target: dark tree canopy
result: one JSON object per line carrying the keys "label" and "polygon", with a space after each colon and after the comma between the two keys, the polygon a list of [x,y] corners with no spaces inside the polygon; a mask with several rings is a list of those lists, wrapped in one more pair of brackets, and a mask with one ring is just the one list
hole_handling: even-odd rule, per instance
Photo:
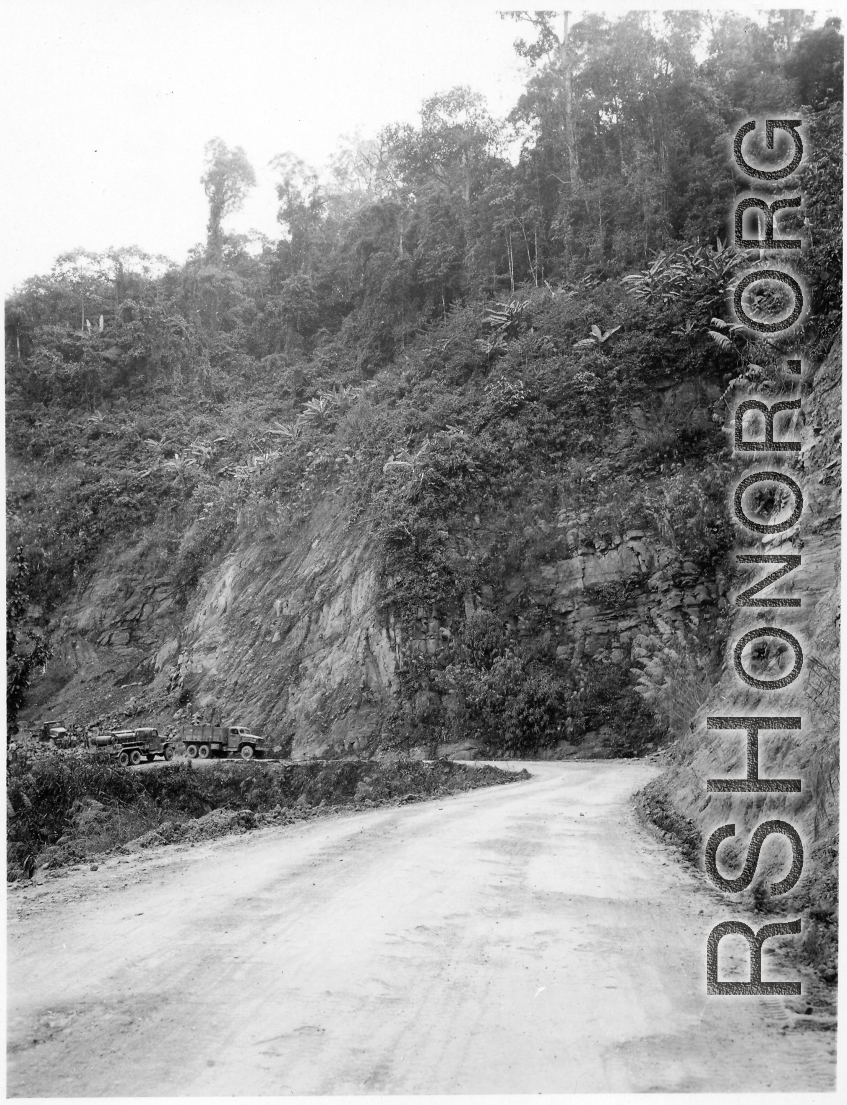
{"label": "dark tree canopy", "polygon": [[828,101],[843,101],[844,41],[840,32],[841,20],[832,16],[827,19],[823,27],[809,32],[801,38],[786,61],[785,75],[797,82],[800,100],[804,104],[816,106]]}

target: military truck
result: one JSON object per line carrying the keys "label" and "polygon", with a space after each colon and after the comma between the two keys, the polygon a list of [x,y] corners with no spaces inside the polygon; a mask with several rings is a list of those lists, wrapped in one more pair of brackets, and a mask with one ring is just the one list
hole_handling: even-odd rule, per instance
{"label": "military truck", "polygon": [[245,726],[231,725],[223,726],[201,725],[192,725],[183,730],[182,739],[185,743],[185,751],[188,758],[232,757],[239,756],[243,759],[248,760],[264,756],[266,752],[265,738],[252,733]]}
{"label": "military truck", "polygon": [[66,728],[59,723],[51,721],[43,724],[32,732],[32,736],[43,743],[52,743],[61,748],[69,746],[72,742],[70,737]]}
{"label": "military truck", "polygon": [[143,761],[151,762],[160,755],[167,761],[173,760],[175,750],[173,741],[159,736],[157,728],[140,728],[135,730],[124,730],[101,734],[92,738],[93,746],[102,748],[118,760],[121,766],[137,765]]}

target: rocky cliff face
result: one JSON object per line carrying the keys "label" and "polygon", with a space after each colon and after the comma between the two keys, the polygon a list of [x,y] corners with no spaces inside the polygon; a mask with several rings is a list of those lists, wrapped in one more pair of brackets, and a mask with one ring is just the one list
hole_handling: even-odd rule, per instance
{"label": "rocky cliff face", "polygon": [[[841,479],[841,347],[839,338],[824,363],[803,384],[802,452],[787,469],[802,486],[806,507],[794,535],[763,540],[743,552],[800,553],[801,567],[774,585],[767,594],[801,599],[801,608],[788,611],[735,607],[727,650],[748,630],[763,625],[783,626],[797,637],[805,651],[802,675],[784,689],[762,691],[744,684],[735,672],[728,652],[721,676],[688,733],[682,734],[673,750],[671,767],[646,796],[661,823],[685,836],[691,856],[702,866],[703,843],[718,826],[734,823],[739,846],[725,845],[720,858],[728,867],[746,852],[745,846],[755,825],[772,818],[784,818],[799,831],[806,851],[804,874],[791,893],[768,904],[768,913],[812,909],[803,940],[811,958],[830,972],[834,969],[837,889],[839,678]],[[745,733],[707,729],[706,717],[717,716],[801,716],[801,730],[760,732],[760,775],[775,778],[801,778],[803,790],[798,794],[707,794],[707,779],[744,775],[746,751]],[[771,841],[762,855],[758,872],[769,882],[785,871],[781,848]],[[750,901],[750,892],[727,896],[727,901]]]}
{"label": "rocky cliff face", "polygon": [[[327,493],[306,524],[288,534],[282,546],[272,535],[252,540],[247,535],[204,579],[186,608],[179,604],[170,578],[145,579],[143,572],[123,572],[120,556],[105,559],[88,588],[65,608],[54,632],[56,654],[46,678],[35,689],[33,696],[42,703],[49,698],[49,711],[70,720],[141,718],[150,724],[166,725],[199,711],[208,721],[232,718],[271,736],[275,745],[298,757],[329,751],[356,751],[374,743],[380,712],[394,691],[397,643],[389,621],[379,625],[375,612],[376,571],[364,527],[347,527],[337,499]],[[137,563],[136,549],[127,549],[126,562]],[[30,715],[48,708],[44,704],[30,707]]]}
{"label": "rocky cliff face", "polygon": [[[198,711],[208,720],[232,719],[259,729],[280,749],[296,757],[357,753],[377,747],[396,699],[404,666],[417,656],[437,668],[449,660],[451,641],[469,614],[477,610],[493,610],[516,639],[546,638],[564,671],[603,658],[626,668],[646,655],[645,642],[653,636],[714,625],[726,580],[687,559],[655,532],[617,527],[593,512],[567,504],[513,503],[482,517],[471,507],[444,536],[447,557],[464,564],[485,564],[488,580],[454,609],[420,607],[404,633],[391,611],[379,607],[379,561],[367,519],[353,522],[340,489],[329,486],[299,525],[256,533],[242,528],[232,549],[204,575],[186,605],[170,576],[145,572],[144,535],[109,549],[87,586],[65,604],[53,624],[54,657],[44,678],[35,686],[23,724],[51,714],[65,721],[170,725]],[[638,434],[659,423],[670,409],[684,407],[693,420],[706,419],[718,392],[717,383],[668,385],[659,380],[653,410],[635,409],[627,433]],[[592,732],[580,744],[579,754],[604,754],[613,738],[612,732]],[[577,745],[563,739],[557,754],[575,754]]]}

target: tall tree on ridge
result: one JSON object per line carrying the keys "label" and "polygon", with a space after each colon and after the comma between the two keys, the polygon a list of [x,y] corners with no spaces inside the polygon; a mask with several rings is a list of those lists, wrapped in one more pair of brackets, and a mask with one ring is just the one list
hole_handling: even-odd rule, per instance
{"label": "tall tree on ridge", "polygon": [[209,218],[207,226],[207,261],[218,264],[222,255],[222,222],[224,217],[240,208],[249,190],[256,185],[255,174],[241,146],[230,150],[220,138],[213,138],[205,146],[206,170],[201,179],[209,204]]}
{"label": "tall tree on ridge", "polygon": [[502,17],[508,16],[519,22],[527,22],[539,31],[536,42],[529,44],[520,38],[514,45],[518,55],[527,59],[534,67],[541,58],[555,54],[558,71],[560,89],[563,141],[567,152],[569,197],[574,197],[579,191],[580,184],[579,163],[573,114],[573,62],[569,39],[569,11],[562,12],[562,31],[560,36],[554,28],[554,21],[559,13],[546,11],[528,12],[517,11],[500,13]]}

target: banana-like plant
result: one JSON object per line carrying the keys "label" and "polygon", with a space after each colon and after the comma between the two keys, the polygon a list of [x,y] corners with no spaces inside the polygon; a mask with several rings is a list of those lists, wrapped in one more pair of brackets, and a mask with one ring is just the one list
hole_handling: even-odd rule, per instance
{"label": "banana-like plant", "polygon": [[174,443],[167,440],[160,441],[152,438],[145,439],[144,443],[152,452],[161,457],[166,449],[174,446]]}
{"label": "banana-like plant", "polygon": [[683,247],[670,252],[663,250],[658,252],[649,267],[622,279],[632,284],[631,291],[635,298],[658,307],[667,307],[686,293],[703,291],[713,296],[726,288],[735,270],[746,262],[745,254],[718,238],[714,249],[707,246]]}
{"label": "banana-like plant", "polygon": [[573,348],[577,350],[587,351],[593,349],[598,349],[608,341],[622,326],[617,326],[609,330],[604,331],[594,323],[591,327],[591,332],[590,336],[575,343]]}
{"label": "banana-like plant", "polygon": [[666,306],[679,298],[678,281],[681,274],[680,268],[673,264],[665,251],[660,251],[651,265],[637,273],[623,277],[623,282],[630,282],[633,286],[631,290],[634,297],[641,301],[662,306]]}
{"label": "banana-like plant", "polygon": [[486,357],[489,365],[493,357],[507,352],[507,345],[502,335],[493,335],[493,340],[483,339],[476,339],[475,343],[480,350]]}
{"label": "banana-like plant", "polygon": [[321,426],[325,425],[328,416],[333,405],[334,405],[328,394],[323,393],[316,398],[311,399],[306,402],[301,417],[306,421]]}
{"label": "banana-like plant", "polygon": [[718,318],[712,317],[711,324],[712,328],[707,330],[709,338],[723,351],[741,353],[732,338],[737,331],[743,330],[743,325],[736,323],[730,324]]}
{"label": "banana-like plant", "polygon": [[340,406],[353,401],[359,397],[362,392],[362,388],[354,385],[339,385],[331,391],[322,393],[321,396],[326,396],[333,405]]}
{"label": "banana-like plant", "polygon": [[671,331],[673,335],[688,338],[695,332],[697,325],[695,321],[691,319],[686,319],[682,327]]}
{"label": "banana-like plant", "polygon": [[520,324],[524,319],[529,305],[529,300],[510,300],[505,303],[497,303],[495,310],[489,310],[486,316],[486,321],[496,334],[511,338],[516,336],[519,330]]}
{"label": "banana-like plant", "polygon": [[252,456],[246,464],[234,467],[233,472],[234,478],[238,480],[244,480],[249,478],[277,459],[282,455],[279,451],[271,450],[260,454]]}
{"label": "banana-like plant", "polygon": [[213,453],[212,446],[201,440],[194,442],[188,447],[188,451],[195,460],[200,464],[204,464],[212,457]]}
{"label": "banana-like plant", "polygon": [[173,471],[182,484],[184,489],[186,486],[186,476],[192,467],[196,467],[197,463],[194,458],[175,453],[173,457],[165,461],[163,465],[164,468]]}
{"label": "banana-like plant", "polygon": [[389,458],[383,466],[383,472],[388,475],[422,475],[421,470],[431,444],[428,436],[414,454],[405,448]]}
{"label": "banana-like plant", "polygon": [[267,434],[274,436],[281,437],[293,442],[297,440],[302,436],[303,430],[303,424],[302,420],[293,420],[285,424],[275,421],[273,426],[267,430]]}

